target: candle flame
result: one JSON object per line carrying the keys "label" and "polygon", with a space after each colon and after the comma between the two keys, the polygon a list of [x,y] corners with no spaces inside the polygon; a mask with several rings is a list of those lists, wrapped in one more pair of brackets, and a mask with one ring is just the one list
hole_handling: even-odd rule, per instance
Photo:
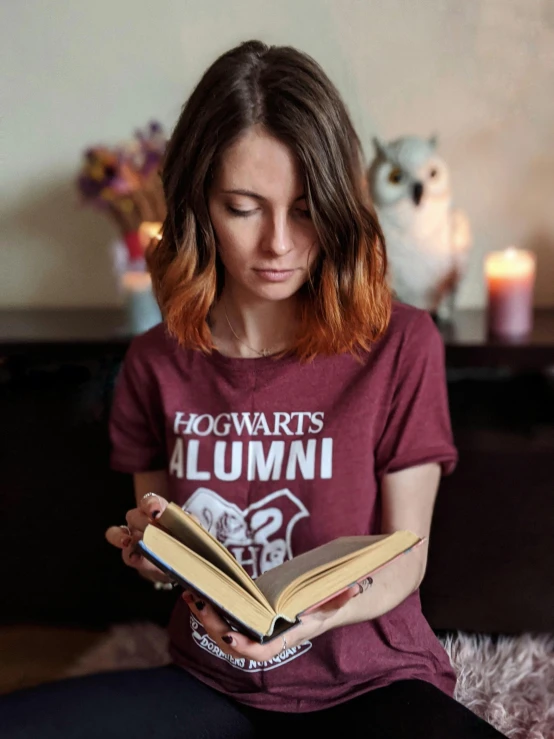
{"label": "candle flame", "polygon": [[510,247],[501,251],[490,252],[485,259],[485,273],[488,278],[497,279],[506,279],[526,277],[534,277],[535,269],[535,257],[530,251]]}

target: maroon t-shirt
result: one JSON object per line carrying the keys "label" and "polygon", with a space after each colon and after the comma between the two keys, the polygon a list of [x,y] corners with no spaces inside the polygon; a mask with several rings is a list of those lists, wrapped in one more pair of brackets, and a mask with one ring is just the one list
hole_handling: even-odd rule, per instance
{"label": "maroon t-shirt", "polygon": [[[118,381],[111,422],[113,468],[130,473],[165,469],[169,476],[169,498],[192,513],[223,543],[254,578],[284,561],[338,537],[380,533],[380,482],[384,474],[430,462],[439,462],[447,474],[456,463],[449,419],[441,337],[426,312],[395,304],[387,333],[360,360],[348,355],[320,357],[305,365],[293,357],[244,359],[181,349],[161,325],[132,341]],[[448,658],[422,614],[418,592],[391,611],[373,620],[332,630],[265,663],[228,657],[208,636],[179,598],[170,623],[171,653],[175,662],[209,685],[248,705],[279,711],[308,711],[324,708],[400,679],[416,678],[428,681],[451,694],[456,683]]]}

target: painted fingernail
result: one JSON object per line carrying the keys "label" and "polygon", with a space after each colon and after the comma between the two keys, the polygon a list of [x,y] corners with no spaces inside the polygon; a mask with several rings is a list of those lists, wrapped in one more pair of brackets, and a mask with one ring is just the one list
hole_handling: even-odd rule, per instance
{"label": "painted fingernail", "polygon": [[373,578],[369,577],[358,584],[359,590],[359,594],[361,594],[366,591],[371,587],[373,583]]}
{"label": "painted fingernail", "polygon": [[121,542],[122,547],[128,547],[132,540],[132,538],[127,536],[128,537],[122,537]]}
{"label": "painted fingernail", "polygon": [[229,645],[230,645],[233,643],[233,639],[231,636],[225,635],[223,636],[222,637],[222,641]]}
{"label": "painted fingernail", "polygon": [[206,604],[201,600],[199,600],[195,602],[195,606],[197,610],[202,611],[204,608]]}

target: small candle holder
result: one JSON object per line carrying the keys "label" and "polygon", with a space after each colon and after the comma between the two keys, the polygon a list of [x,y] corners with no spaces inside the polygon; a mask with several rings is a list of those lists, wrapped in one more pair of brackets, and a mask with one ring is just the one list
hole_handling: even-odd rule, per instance
{"label": "small candle holder", "polygon": [[533,298],[536,268],[535,256],[531,252],[511,247],[502,251],[491,252],[485,259],[485,272],[488,296],[488,325],[489,333],[495,336],[516,339],[526,335],[533,329]]}
{"label": "small candle holder", "polygon": [[161,322],[162,318],[159,307],[153,294],[151,278],[148,272],[140,270],[129,270],[123,273],[121,280],[121,286],[123,294],[123,303],[128,327],[132,335],[143,333]]}

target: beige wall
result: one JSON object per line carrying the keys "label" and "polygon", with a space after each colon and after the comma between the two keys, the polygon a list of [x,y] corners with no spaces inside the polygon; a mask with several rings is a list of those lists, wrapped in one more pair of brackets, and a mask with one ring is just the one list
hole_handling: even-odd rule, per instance
{"label": "beige wall", "polygon": [[29,0],[3,3],[0,12],[2,76],[0,155],[0,306],[112,305],[118,301],[111,272],[109,245],[114,233],[99,214],[79,208],[72,183],[84,147],[90,143],[118,141],[154,116],[170,128],[186,96],[207,64],[218,54],[239,41],[256,36],[271,43],[290,43],[307,51],[321,63],[343,93],[369,156],[373,133],[387,138],[409,133],[439,132],[442,152],[452,168],[457,204],[470,212],[476,243],[471,266],[460,296],[462,306],[482,304],[482,253],[514,243],[537,248],[539,264],[537,303],[554,305],[554,0],[155,0]]}

